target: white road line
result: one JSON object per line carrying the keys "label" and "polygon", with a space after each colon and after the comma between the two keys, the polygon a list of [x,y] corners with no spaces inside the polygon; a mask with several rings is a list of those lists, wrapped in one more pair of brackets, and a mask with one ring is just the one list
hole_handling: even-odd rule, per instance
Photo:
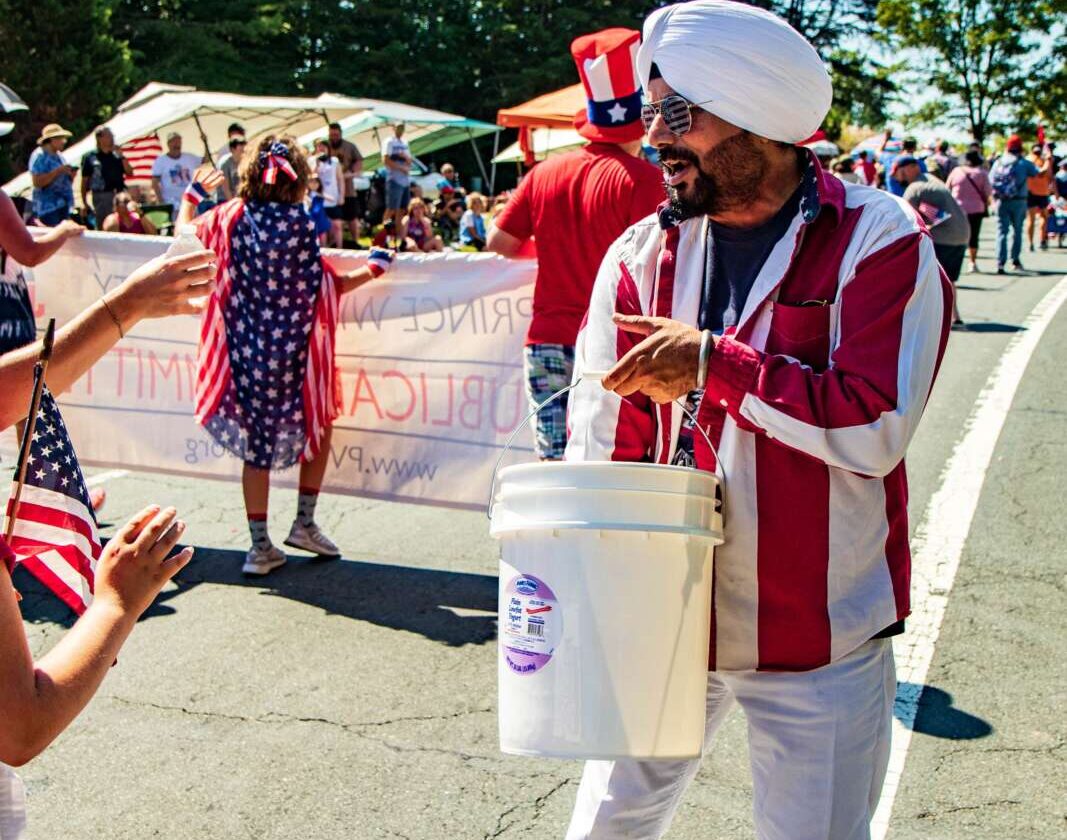
{"label": "white road line", "polygon": [[86,479],[86,487],[93,487],[114,479],[123,477],[129,474],[129,470],[119,469],[115,469],[100,473]]}
{"label": "white road line", "polygon": [[1048,292],[1022,324],[1024,329],[1013,337],[979,395],[965,427],[965,432],[946,464],[940,486],[930,500],[912,544],[912,613],[907,622],[907,632],[894,640],[899,688],[896,699],[891,756],[882,795],[872,822],[871,840],[884,840],[906,760],[923,685],[932,660],[948,600],[994,450],[1017,389],[1031,357],[1044,332],[1067,297],[1067,275]]}

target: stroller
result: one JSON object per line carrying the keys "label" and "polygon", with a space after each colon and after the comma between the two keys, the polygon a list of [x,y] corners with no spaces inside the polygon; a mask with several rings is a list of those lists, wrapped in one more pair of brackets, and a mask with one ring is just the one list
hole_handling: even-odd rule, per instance
{"label": "stroller", "polygon": [[1065,237],[1067,237],[1067,198],[1061,197],[1054,198],[1046,211],[1047,217],[1047,230],[1049,238],[1053,236],[1058,236],[1058,247],[1064,247]]}

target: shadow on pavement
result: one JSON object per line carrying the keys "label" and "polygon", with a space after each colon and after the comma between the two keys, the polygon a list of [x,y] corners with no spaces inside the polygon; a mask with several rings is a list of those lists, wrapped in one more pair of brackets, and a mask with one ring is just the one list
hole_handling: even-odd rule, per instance
{"label": "shadow on pavement", "polygon": [[1026,330],[1023,326],[991,322],[968,322],[965,332],[982,333],[1014,333]]}
{"label": "shadow on pavement", "polygon": [[968,740],[986,737],[993,732],[993,726],[983,719],[961,709],[954,707],[952,694],[927,684],[922,690],[912,731],[940,738],[955,740]]}
{"label": "shadow on pavement", "polygon": [[[244,552],[199,547],[192,563],[174,580],[178,587],[163,591],[141,619],[161,618],[177,612],[169,601],[203,583],[252,587],[268,594],[300,601],[333,614],[419,634],[431,640],[451,646],[486,643],[496,639],[497,577],[351,560],[323,561],[290,555],[288,564],[263,578],[246,578],[240,571],[244,558]],[[22,610],[24,619],[31,622],[55,622],[68,627],[74,622],[74,613],[21,568],[15,573],[15,585],[23,595]],[[456,610],[489,612],[491,615],[461,615]]]}

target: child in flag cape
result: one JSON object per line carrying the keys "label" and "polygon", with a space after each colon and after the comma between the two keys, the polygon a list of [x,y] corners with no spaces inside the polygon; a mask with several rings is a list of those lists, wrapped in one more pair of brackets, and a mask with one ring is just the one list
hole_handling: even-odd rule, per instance
{"label": "child in flag cape", "polygon": [[[244,462],[242,483],[252,542],[243,567],[245,574],[264,575],[286,562],[285,553],[273,544],[266,528],[270,472],[300,463],[298,512],[284,544],[327,557],[340,556],[337,548],[314,521],[315,505],[327,463],[332,422],[337,415],[334,352],[339,296],[383,274],[391,265],[393,253],[375,248],[365,266],[347,273],[336,273],[321,257],[314,224],[304,205],[311,173],[305,154],[292,138],[269,136],[243,160],[237,197],[196,219],[198,238],[219,255],[216,289],[208,303],[202,323],[196,392],[196,418],[219,444]],[[178,224],[190,221],[218,173],[200,172],[187,192]]]}

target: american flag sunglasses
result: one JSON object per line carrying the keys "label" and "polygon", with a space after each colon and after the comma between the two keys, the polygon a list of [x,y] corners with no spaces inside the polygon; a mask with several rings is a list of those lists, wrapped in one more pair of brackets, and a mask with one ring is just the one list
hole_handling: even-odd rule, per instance
{"label": "american flag sunglasses", "polygon": [[676,136],[684,135],[692,128],[692,108],[705,104],[713,100],[696,103],[692,103],[680,95],[672,94],[657,102],[642,104],[641,117],[646,132],[650,131],[657,114],[662,117],[668,129]]}

